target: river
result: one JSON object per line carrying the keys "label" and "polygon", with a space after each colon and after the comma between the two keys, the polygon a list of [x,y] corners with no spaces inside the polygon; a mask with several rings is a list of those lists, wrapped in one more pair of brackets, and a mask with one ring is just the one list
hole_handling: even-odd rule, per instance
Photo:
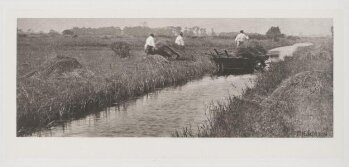
{"label": "river", "polygon": [[[240,96],[246,88],[253,86],[256,76],[251,74],[244,75],[214,76],[205,76],[200,79],[191,81],[183,85],[168,87],[128,101],[111,107],[106,108],[102,111],[98,111],[83,118],[71,121],[55,127],[34,133],[33,136],[53,136],[71,137],[75,136],[82,137],[169,137],[177,130],[180,131],[186,127],[192,127],[194,133],[198,126],[202,125],[207,120],[208,108],[214,102],[223,101],[230,96]],[[311,43],[300,43],[291,46],[281,47],[272,50],[279,52],[279,57],[274,60],[283,60],[284,56],[291,56],[294,51],[300,46],[307,46]]]}

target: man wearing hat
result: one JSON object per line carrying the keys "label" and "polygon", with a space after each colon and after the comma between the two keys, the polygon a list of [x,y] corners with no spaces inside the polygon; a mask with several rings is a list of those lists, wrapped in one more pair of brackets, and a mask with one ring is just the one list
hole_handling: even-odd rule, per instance
{"label": "man wearing hat", "polygon": [[184,49],[184,43],[183,34],[181,31],[180,33],[177,37],[175,41],[175,44],[179,47],[177,48]]}

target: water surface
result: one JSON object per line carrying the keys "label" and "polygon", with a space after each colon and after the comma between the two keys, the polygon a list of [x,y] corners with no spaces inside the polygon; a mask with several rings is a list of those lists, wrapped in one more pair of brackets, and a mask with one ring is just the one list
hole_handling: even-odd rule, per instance
{"label": "water surface", "polygon": [[274,58],[269,59],[273,62],[276,62],[282,60],[280,61],[284,60],[285,57],[289,56],[293,56],[293,53],[298,49],[296,48],[308,46],[314,45],[312,43],[308,42],[304,43],[297,43],[293,45],[289,46],[280,47],[269,50],[268,52],[274,52],[278,53],[278,56]]}

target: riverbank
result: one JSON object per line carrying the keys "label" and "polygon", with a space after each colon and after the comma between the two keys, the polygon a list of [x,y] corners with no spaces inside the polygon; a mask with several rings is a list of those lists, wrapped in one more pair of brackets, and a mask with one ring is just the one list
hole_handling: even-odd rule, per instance
{"label": "riverbank", "polygon": [[[194,78],[198,78],[206,74],[214,73],[216,67],[204,53],[213,48],[220,48],[229,46],[231,41],[227,40],[215,39],[216,44],[210,40],[194,39],[188,43],[193,43],[186,52],[187,61],[168,61],[160,56],[153,56],[145,57],[142,50],[134,50],[131,52],[132,56],[127,59],[121,59],[114,56],[109,48],[106,48],[108,41],[98,42],[92,40],[86,41],[82,41],[85,39],[19,39],[18,46],[18,75],[35,68],[34,65],[26,69],[19,66],[24,62],[35,61],[29,64],[39,64],[52,57],[60,55],[74,57],[83,65],[83,69],[89,72],[89,75],[81,77],[75,73],[67,73],[64,77],[45,79],[33,77],[17,80],[17,136],[21,136],[29,134],[39,128],[43,128],[51,126],[63,121],[66,121],[81,117],[104,107],[130,99],[153,91],[156,89],[188,81]],[[297,41],[291,41],[273,42],[268,40],[258,41],[267,49],[291,44]],[[135,42],[135,48],[141,48],[139,42]],[[53,43],[51,43],[47,41],[57,41]]]}
{"label": "riverbank", "polygon": [[314,45],[300,48],[293,54],[293,57],[285,57],[284,61],[272,63],[269,70],[259,74],[257,78],[255,87],[245,91],[244,95],[237,97],[230,97],[224,102],[218,102],[210,107],[208,123],[198,129],[201,131],[197,134],[191,133],[189,129],[185,129],[181,132],[176,132],[173,136],[196,137],[194,136],[203,137],[333,137],[333,44],[331,39],[319,39],[311,41]]}

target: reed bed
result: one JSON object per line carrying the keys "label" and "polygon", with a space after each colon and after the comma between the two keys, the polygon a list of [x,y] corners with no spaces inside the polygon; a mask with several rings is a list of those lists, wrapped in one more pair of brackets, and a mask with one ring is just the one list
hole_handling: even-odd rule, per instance
{"label": "reed bed", "polygon": [[295,53],[293,57],[286,57],[286,60],[271,64],[270,70],[258,74],[255,86],[245,90],[244,94],[240,97],[229,97],[223,102],[217,102],[209,106],[208,119],[206,124],[198,128],[198,133],[193,133],[190,129],[186,128],[181,131],[174,132],[172,136],[181,137],[333,137],[333,131],[333,43],[331,39],[312,39],[313,46],[299,48]]}

